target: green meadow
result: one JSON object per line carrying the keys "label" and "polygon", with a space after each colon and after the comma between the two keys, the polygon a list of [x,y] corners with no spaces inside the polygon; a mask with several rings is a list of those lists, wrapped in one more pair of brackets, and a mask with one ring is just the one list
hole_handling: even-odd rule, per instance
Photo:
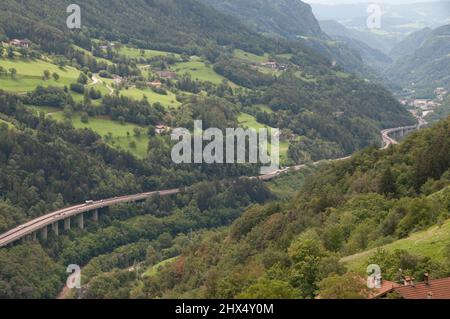
{"label": "green meadow", "polygon": [[197,79],[204,82],[210,82],[216,84],[220,84],[225,78],[215,72],[212,67],[204,63],[200,58],[195,57],[190,60],[192,61],[186,62],[178,63],[172,66],[171,69],[180,75],[187,73],[191,75],[193,79]]}
{"label": "green meadow", "polygon": [[[103,117],[96,117],[94,118],[90,117],[88,123],[83,123],[79,114],[72,115],[71,121],[73,126],[78,129],[89,128],[102,136],[103,140],[112,146],[128,151],[139,158],[143,158],[146,156],[149,139],[147,135],[146,129],[137,125],[129,123],[122,123]],[[63,112],[60,111],[55,113],[48,113],[52,118],[58,121],[64,121]],[[141,135],[138,137],[134,135],[134,130],[137,128],[141,130]],[[104,137],[108,135],[111,136],[111,139]],[[134,142],[135,147],[131,147]]]}
{"label": "green meadow", "polygon": [[147,89],[130,88],[124,89],[120,91],[120,95],[121,95],[138,100],[141,100],[145,95],[150,103],[154,103],[158,102],[162,104],[163,106],[168,107],[178,107],[182,104],[176,100],[176,95],[171,92],[167,91],[167,95],[157,93],[148,88]]}
{"label": "green meadow", "polygon": [[[258,122],[255,117],[249,114],[245,113],[241,113],[238,117],[238,123],[243,127],[252,129],[257,130],[264,128],[270,128],[268,126]],[[288,152],[289,148],[289,142],[285,141],[280,141],[279,146],[279,150],[281,163],[285,162],[287,159]],[[262,105],[258,107],[265,108]]]}
{"label": "green meadow", "polygon": [[155,276],[158,272],[161,267],[166,266],[174,262],[180,257],[178,256],[160,262],[157,264],[148,268],[147,270],[143,275],[144,277],[148,277]]}
{"label": "green meadow", "polygon": [[142,50],[135,48],[128,47],[122,46],[118,51],[119,54],[125,56],[129,58],[152,58],[158,56],[166,56],[171,54],[179,58],[178,54],[162,51],[154,50],[147,50],[149,49]]}
{"label": "green meadow", "polygon": [[86,55],[96,59],[98,61],[96,62],[101,62],[105,63],[112,66],[113,62],[104,58],[92,56],[94,55],[89,51],[85,49],[75,45],[72,45],[72,47],[79,51],[81,51],[85,53]]}
{"label": "green meadow", "polygon": [[267,53],[261,56],[238,49],[235,49],[233,55],[234,53],[234,57],[248,63],[262,63],[267,61],[269,57],[269,55]]}
{"label": "green meadow", "polygon": [[[414,255],[429,257],[437,262],[441,262],[445,261],[446,251],[450,244],[450,219],[441,226],[434,226],[424,231],[415,233],[408,237],[381,247],[383,249],[390,252],[397,250],[405,250]],[[346,257],[341,260],[350,270],[360,271],[364,271],[367,266],[367,260],[376,252],[378,248],[375,248],[367,251]]]}
{"label": "green meadow", "polygon": [[[63,68],[44,60],[27,60],[19,58],[11,59],[2,58],[0,61],[0,66],[9,71],[12,67],[18,71],[14,79],[8,74],[0,77],[0,86],[3,90],[13,92],[25,92],[34,90],[38,85],[62,87],[67,86],[77,81],[80,72],[74,68],[67,66]],[[49,80],[43,80],[43,73],[47,69],[51,74],[56,73],[61,77],[56,81],[51,76]]]}

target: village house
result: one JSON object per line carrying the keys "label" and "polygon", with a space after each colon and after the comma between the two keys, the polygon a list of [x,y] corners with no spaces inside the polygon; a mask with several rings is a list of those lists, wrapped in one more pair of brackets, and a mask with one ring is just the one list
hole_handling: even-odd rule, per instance
{"label": "village house", "polygon": [[424,273],[424,282],[416,283],[414,282],[414,278],[407,276],[403,278],[403,283],[401,284],[388,281],[383,281],[381,284],[381,288],[377,289],[370,298],[373,299],[379,299],[386,298],[389,294],[394,293],[401,299],[450,299],[450,278],[434,279],[430,279],[428,273]]}
{"label": "village house", "polygon": [[155,132],[160,135],[170,130],[170,127],[165,125],[160,124],[155,127]]}
{"label": "village house", "polygon": [[147,82],[148,87],[149,86],[155,88],[160,88],[162,86],[162,82],[158,80],[153,80],[155,81]]}
{"label": "village house", "polygon": [[26,39],[22,40],[18,39],[14,39],[10,41],[9,44],[16,47],[24,48],[28,49],[31,45],[31,41],[30,41]]}
{"label": "village house", "polygon": [[273,69],[277,69],[278,67],[278,65],[276,61],[271,59],[266,62],[261,63],[261,64],[263,67],[267,67]]}
{"label": "village house", "polygon": [[109,43],[103,44],[98,47],[103,50],[107,50],[109,48],[113,49],[115,47],[115,43],[111,42]]}
{"label": "village house", "polygon": [[172,79],[174,79],[176,77],[176,73],[172,71],[171,71],[163,70],[165,71],[159,71],[155,73],[161,78]]}

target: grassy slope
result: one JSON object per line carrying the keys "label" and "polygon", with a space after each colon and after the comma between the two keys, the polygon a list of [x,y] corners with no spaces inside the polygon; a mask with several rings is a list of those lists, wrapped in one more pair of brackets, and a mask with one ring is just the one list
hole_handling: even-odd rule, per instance
{"label": "grassy slope", "polygon": [[170,68],[178,74],[182,75],[185,73],[189,73],[193,79],[197,79],[201,81],[207,82],[211,82],[215,84],[220,84],[225,78],[215,72],[211,66],[205,64],[200,58],[195,57],[190,60],[192,61],[187,62],[177,63]]}
{"label": "grassy slope", "polygon": [[168,265],[176,261],[179,257],[180,256],[178,256],[160,262],[157,264],[148,268],[148,269],[143,275],[144,277],[148,277],[156,275],[161,267]]}
{"label": "grassy slope", "polygon": [[[380,247],[388,251],[405,250],[414,255],[425,256],[429,257],[436,261],[441,262],[444,260],[444,251],[450,243],[450,219],[441,226],[434,226],[425,231],[415,233],[404,239],[399,240],[387,245]],[[367,261],[369,257],[375,253],[378,248],[375,248],[367,251],[346,257],[341,260],[350,270],[363,271],[367,266]]]}
{"label": "grassy slope", "polygon": [[166,107],[179,107],[181,103],[177,101],[175,94],[168,91],[166,95],[156,93],[150,89],[144,89],[130,88],[127,90],[120,90],[120,94],[124,96],[138,100],[141,100],[145,96],[147,97],[150,103],[158,102],[162,105]]}
{"label": "grassy slope", "polygon": [[[14,67],[17,71],[16,79],[12,79],[9,75],[0,77],[0,86],[3,90],[13,92],[22,92],[31,91],[39,85],[48,86],[50,85],[60,87],[68,86],[71,83],[75,83],[79,75],[79,71],[71,67],[60,68],[56,65],[43,60],[26,60],[15,58],[17,59],[1,59],[0,60],[0,66],[8,70]],[[42,79],[44,70],[48,70],[51,74],[56,73],[60,76],[60,80],[54,81],[52,77],[50,80],[45,81]]]}
{"label": "grassy slope", "polygon": [[119,49],[118,53],[125,56],[129,58],[152,58],[158,56],[166,56],[170,54],[172,54],[177,57],[179,57],[179,55],[177,54],[163,51],[153,50],[147,50],[149,49],[144,50],[143,49],[144,53],[142,56],[141,51],[141,50],[134,48],[126,47],[124,46]]}
{"label": "grassy slope", "polygon": [[[249,114],[245,113],[241,113],[238,117],[238,123],[242,126],[244,127],[253,129],[258,130],[262,128],[268,128],[268,126],[260,123],[258,122],[257,121],[255,117]],[[280,149],[279,149],[281,161],[283,163],[287,158],[287,154],[289,147],[289,142],[285,141],[280,141]],[[260,108],[262,107],[261,105]]]}
{"label": "grassy slope", "polygon": [[[79,115],[74,115],[72,118],[72,123],[74,127],[82,129],[83,128],[89,128],[96,132],[103,137],[111,132],[113,139],[107,142],[111,145],[126,150],[140,158],[144,158],[147,153],[147,148],[149,140],[146,134],[145,130],[143,130],[140,137],[134,137],[134,128],[140,128],[138,125],[127,123],[122,124],[116,121],[113,121],[107,118],[89,118],[89,123],[82,123]],[[54,113],[50,113],[53,119],[60,121],[64,120],[62,112],[58,112]],[[131,148],[130,143],[134,141],[137,148]],[[129,131],[130,137],[126,136]]]}

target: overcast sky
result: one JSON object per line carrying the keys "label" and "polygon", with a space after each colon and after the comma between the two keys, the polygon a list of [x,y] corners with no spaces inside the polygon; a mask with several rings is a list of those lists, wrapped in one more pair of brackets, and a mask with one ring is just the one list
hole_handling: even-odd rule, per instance
{"label": "overcast sky", "polygon": [[366,0],[302,0],[303,2],[310,3],[336,4],[360,3],[383,3],[398,4],[409,3],[430,2],[438,2],[435,0],[372,0],[374,1]]}

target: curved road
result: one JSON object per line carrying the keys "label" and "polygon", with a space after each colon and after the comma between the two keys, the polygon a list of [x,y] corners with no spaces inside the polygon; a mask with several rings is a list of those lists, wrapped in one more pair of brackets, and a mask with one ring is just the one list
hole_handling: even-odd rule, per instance
{"label": "curved road", "polygon": [[[5,233],[0,235],[0,247],[3,247],[35,233],[44,228],[57,222],[88,212],[118,204],[138,201],[147,199],[155,195],[164,196],[174,195],[180,193],[182,188],[150,192],[111,198],[92,202],[88,202],[59,210],[37,218],[21,225]],[[422,119],[419,119],[419,126],[402,127],[384,130],[381,133],[384,144],[384,149],[398,142],[388,135],[398,132],[402,132],[406,130],[411,130],[426,124]],[[277,177],[284,173],[291,171],[299,171],[308,166],[304,164],[278,170],[266,175],[262,175],[257,177],[253,177],[264,181],[268,181]],[[351,156],[333,160],[334,161],[341,161],[351,158]],[[312,164],[317,165],[324,161],[319,161]]]}

